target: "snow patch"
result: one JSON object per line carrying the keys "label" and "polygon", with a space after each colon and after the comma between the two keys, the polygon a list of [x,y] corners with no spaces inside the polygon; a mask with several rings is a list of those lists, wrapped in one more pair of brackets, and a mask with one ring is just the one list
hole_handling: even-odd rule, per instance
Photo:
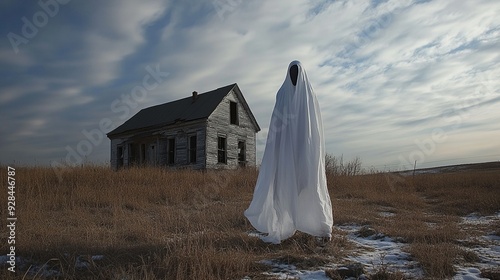
{"label": "snow patch", "polygon": [[394,217],[396,214],[392,212],[384,211],[377,213],[380,215],[378,216],[385,217]]}
{"label": "snow patch", "polygon": [[264,260],[259,263],[261,263],[272,267],[272,272],[265,272],[264,275],[270,276],[277,279],[291,279],[312,280],[316,279],[319,280],[329,280],[330,278],[326,276],[325,271],[320,269],[316,270],[298,270],[296,266],[289,264],[285,264],[273,261],[274,260]]}
{"label": "snow patch", "polygon": [[85,269],[89,268],[90,264],[90,261],[99,261],[105,258],[104,257],[103,255],[94,255],[90,257],[84,256],[78,256],[75,261],[75,268],[80,269]]}
{"label": "snow patch", "polygon": [[257,231],[250,231],[246,233],[248,234],[247,235],[250,237],[255,237],[260,238],[266,235]]}
{"label": "snow patch", "polygon": [[[471,267],[456,267],[457,271],[457,274],[454,279],[486,279],[480,277],[480,270],[494,269],[500,267],[500,237],[494,233],[489,233],[483,236],[465,239],[465,241],[472,241],[472,246],[463,247],[474,252],[479,257],[479,261],[471,264]],[[467,230],[469,227],[486,226],[500,220],[500,211],[494,215],[488,216],[480,216],[479,214],[475,213],[470,214],[462,218],[461,227]]]}
{"label": "snow patch", "polygon": [[500,220],[500,212],[499,212],[494,215],[488,216],[482,216],[477,213],[472,213],[464,217],[462,217],[462,224],[471,225],[487,225],[492,223],[495,221]]}
{"label": "snow patch", "polygon": [[347,225],[343,226],[340,226],[340,229],[348,232],[348,238],[357,245],[356,256],[349,256],[347,260],[362,263],[368,273],[373,273],[385,266],[388,270],[395,271],[399,271],[412,278],[419,278],[423,276],[423,272],[417,262],[412,260],[409,254],[403,251],[405,244],[397,241],[394,239],[379,233],[365,238],[361,237],[357,234],[362,227],[358,225]]}
{"label": "snow patch", "polygon": [[483,278],[480,276],[481,272],[478,268],[470,267],[456,267],[457,271],[457,273],[453,278],[453,280],[472,280],[485,279],[489,279],[487,278]]}

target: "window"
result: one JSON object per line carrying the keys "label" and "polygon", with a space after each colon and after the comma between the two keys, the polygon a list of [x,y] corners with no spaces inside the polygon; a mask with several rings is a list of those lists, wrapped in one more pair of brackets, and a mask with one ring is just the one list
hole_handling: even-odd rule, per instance
{"label": "window", "polygon": [[128,153],[129,165],[133,165],[137,163],[138,157],[137,153],[138,147],[137,149],[137,144],[131,143],[129,146]]}
{"label": "window", "polygon": [[156,165],[156,160],[155,145],[153,144],[149,144],[149,150],[146,155],[146,163],[153,165]]}
{"label": "window", "polygon": [[246,151],[245,142],[246,141],[239,141],[238,144],[238,162],[241,167],[245,167],[246,165],[246,154],[245,149]]}
{"label": "window", "polygon": [[146,160],[146,146],[144,143],[140,145],[140,164],[144,164]]}
{"label": "window", "polygon": [[119,168],[123,166],[124,158],[123,150],[123,146],[118,146],[117,149],[117,167]]}
{"label": "window", "polygon": [[195,135],[189,137],[189,154],[188,152],[189,159],[189,163],[196,163],[197,157],[197,136]]}
{"label": "window", "polygon": [[168,153],[168,164],[172,165],[175,164],[175,138],[171,138],[169,139],[168,140],[168,147],[167,145]]}
{"label": "window", "polygon": [[218,139],[218,163],[222,163],[227,164],[227,151],[226,138],[224,137],[219,136]]}
{"label": "window", "polygon": [[237,125],[239,124],[238,117],[237,103],[235,102],[230,101],[230,124],[234,124]]}

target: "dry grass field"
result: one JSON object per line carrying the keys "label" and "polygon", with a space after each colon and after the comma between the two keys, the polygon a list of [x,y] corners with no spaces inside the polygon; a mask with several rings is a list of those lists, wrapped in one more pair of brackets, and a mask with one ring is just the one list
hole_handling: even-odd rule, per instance
{"label": "dry grass field", "polygon": [[[354,246],[338,226],[348,224],[364,225],[379,233],[402,240],[408,253],[420,264],[426,279],[450,279],[455,273],[456,265],[477,261],[478,256],[466,246],[473,247],[475,238],[490,232],[499,235],[500,223],[467,228],[461,227],[461,218],[471,213],[479,215],[496,215],[500,210],[500,170],[474,170],[440,174],[425,174],[403,177],[398,175],[376,174],[349,176],[328,174],[328,184],[334,210],[334,239],[324,247],[318,247],[314,238],[299,233],[279,245],[266,244],[251,234],[252,228],[242,214],[251,200],[257,172],[251,169],[232,171],[211,171],[203,172],[184,170],[173,171],[157,168],[139,168],[122,170],[115,172],[105,167],[87,166],[66,170],[61,182],[49,167],[16,167],[16,212],[18,217],[16,232],[16,252],[22,259],[15,275],[0,264],[0,279],[40,279],[52,275],[60,279],[244,279],[269,279],[273,277],[265,274],[271,268],[262,260],[274,260],[293,264],[299,268],[309,269],[347,262],[346,257],[354,253]],[[404,279],[403,274],[381,267],[378,271],[367,275],[372,279]],[[2,225],[6,219],[7,190],[0,193]],[[2,226],[0,252],[7,252],[7,228]],[[481,272],[492,279],[500,277],[499,269]],[[0,182],[7,182],[7,173],[1,171]],[[340,279],[333,270],[327,273],[330,277]]]}

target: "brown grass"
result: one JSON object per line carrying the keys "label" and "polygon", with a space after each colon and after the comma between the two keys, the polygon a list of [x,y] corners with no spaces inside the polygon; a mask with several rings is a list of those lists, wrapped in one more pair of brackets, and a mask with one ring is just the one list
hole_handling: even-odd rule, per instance
{"label": "brown grass", "polygon": [[[134,168],[114,172],[105,167],[87,166],[67,169],[61,182],[49,167],[16,167],[16,211],[18,219],[16,242],[17,254],[39,265],[44,263],[62,272],[65,279],[134,279],[240,279],[246,276],[259,279],[266,278],[261,274],[270,268],[258,262],[267,259],[293,264],[301,268],[316,267],[331,263],[342,263],[353,249],[344,232],[334,229],[334,239],[325,247],[318,247],[313,237],[300,233],[278,245],[269,245],[247,234],[252,228],[243,215],[252,198],[257,172],[251,169],[232,171],[211,171],[203,172],[184,170],[172,171],[159,168]],[[463,173],[426,175],[404,178],[392,185],[385,174],[343,176],[328,174],[328,180],[336,225],[350,223],[367,225],[384,234],[400,238],[409,244],[408,250],[422,266],[429,277],[448,277],[453,274],[453,264],[462,253],[462,260],[468,257],[453,243],[466,235],[458,226],[459,216],[475,212],[485,215],[493,214],[500,209],[500,173],[479,171]],[[402,277],[398,272],[379,271],[376,279],[393,279]],[[22,278],[24,271],[14,275],[2,268],[0,275],[1,279]],[[88,270],[75,267],[76,258],[88,258]],[[105,255],[104,259],[97,261],[90,260],[91,255]],[[2,221],[7,216],[6,207],[0,207]],[[1,171],[0,181],[7,182],[6,172]],[[0,192],[0,201],[6,201],[6,192]],[[391,212],[393,216],[380,216],[380,211]],[[0,246],[2,253],[8,249],[4,241]],[[24,279],[41,278],[33,275],[26,275]],[[0,234],[6,236],[6,229],[2,226]]]}
{"label": "brown grass", "polygon": [[409,252],[417,259],[418,259],[426,274],[432,278],[443,279],[449,278],[454,275],[454,269],[453,264],[456,256],[458,256],[460,251],[455,245],[448,243],[436,243],[432,244],[424,243],[411,243]]}

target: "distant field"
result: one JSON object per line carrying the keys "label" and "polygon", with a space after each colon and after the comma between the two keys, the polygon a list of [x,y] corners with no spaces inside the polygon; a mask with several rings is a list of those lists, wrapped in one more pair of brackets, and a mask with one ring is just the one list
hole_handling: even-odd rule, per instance
{"label": "distant field", "polygon": [[[395,174],[375,174],[344,176],[328,173],[328,182],[334,213],[334,239],[324,247],[318,247],[314,239],[304,234],[299,233],[279,245],[266,244],[252,234],[253,229],[242,214],[251,201],[257,174],[256,170],[218,171],[172,171],[156,168],[135,168],[114,172],[104,167],[87,167],[67,169],[61,182],[50,168],[38,167],[16,167],[16,207],[17,213],[16,250],[20,260],[16,275],[7,271],[7,266],[0,265],[0,279],[40,279],[51,275],[66,279],[273,279],[272,268],[267,259],[277,263],[291,264],[298,269],[311,270],[324,270],[325,277],[340,279],[335,267],[350,263],[359,251],[342,228],[346,225],[357,225],[368,231],[365,235],[378,234],[399,240],[405,244],[404,249],[423,272],[423,278],[443,279],[454,277],[459,267],[473,267],[481,262],[481,256],[471,249],[480,245],[483,235],[499,236],[500,221],[464,227],[463,218],[472,213],[478,217],[497,215],[500,211],[500,173],[497,169],[467,168],[452,173],[420,174],[413,176],[403,176]],[[364,271],[372,279],[402,279],[412,277],[382,263],[375,271]],[[2,222],[7,218],[7,190],[0,193]],[[7,253],[7,229],[2,225],[1,234],[0,255]],[[480,267],[483,276],[500,277],[500,270]],[[0,182],[7,182],[7,173],[1,171]]]}
{"label": "distant field", "polygon": [[[500,160],[495,162],[473,163],[469,164],[465,164],[453,165],[438,167],[416,169],[415,172],[420,174],[425,173],[443,173],[460,172],[475,171],[496,172],[500,172]],[[407,174],[412,174],[414,170],[409,170],[405,171],[400,172],[402,173]]]}

